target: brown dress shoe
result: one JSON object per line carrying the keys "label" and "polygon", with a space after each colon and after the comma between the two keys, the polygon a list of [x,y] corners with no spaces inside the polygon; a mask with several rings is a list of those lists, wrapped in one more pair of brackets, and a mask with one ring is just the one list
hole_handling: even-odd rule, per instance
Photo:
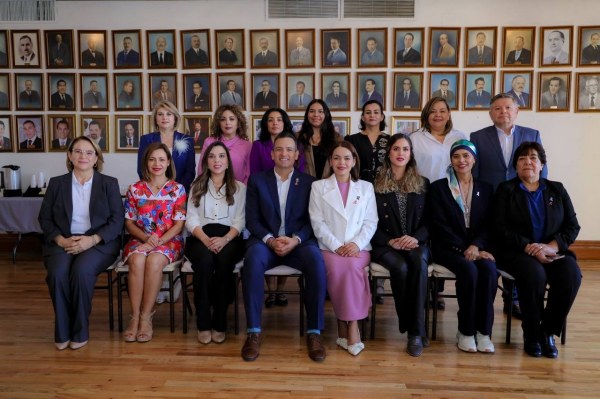
{"label": "brown dress shoe", "polygon": [[320,334],[313,334],[307,334],[307,346],[310,359],[314,361],[323,361],[326,357],[326,351],[324,346],[322,343]]}
{"label": "brown dress shoe", "polygon": [[246,361],[253,361],[257,359],[259,355],[260,349],[260,333],[248,333],[247,337],[241,352],[242,358]]}

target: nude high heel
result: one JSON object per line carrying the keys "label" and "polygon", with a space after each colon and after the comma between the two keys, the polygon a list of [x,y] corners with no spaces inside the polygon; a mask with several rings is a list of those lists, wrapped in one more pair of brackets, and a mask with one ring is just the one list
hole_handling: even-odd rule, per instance
{"label": "nude high heel", "polygon": [[123,336],[125,342],[134,342],[138,339],[136,338],[138,331],[139,321],[139,317],[135,318],[132,314],[129,315],[130,319],[127,329],[124,331]]}
{"label": "nude high heel", "polygon": [[155,311],[146,316],[140,315],[140,327],[138,331],[137,338],[137,342],[148,342],[152,339],[153,335],[153,328],[152,321]]}

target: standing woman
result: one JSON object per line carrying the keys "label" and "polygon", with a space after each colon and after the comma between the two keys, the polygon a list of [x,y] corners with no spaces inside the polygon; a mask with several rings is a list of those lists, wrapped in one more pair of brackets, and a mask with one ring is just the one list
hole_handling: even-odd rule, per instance
{"label": "standing woman", "polygon": [[85,136],[79,136],[72,141],[68,148],[66,165],[69,173],[50,179],[42,204],[38,219],[43,232],[43,248],[44,264],[47,270],[47,282],[55,313],[55,345],[59,351],[67,348],[78,349],[86,345],[89,339],[89,315],[91,311],[93,294],[97,276],[115,261],[120,249],[120,236],[123,224],[123,208],[117,179],[101,174],[104,160],[101,151],[96,142]]}
{"label": "standing woman", "polygon": [[372,241],[372,259],[389,270],[392,290],[401,333],[408,332],[407,351],[411,356],[420,356],[424,350],[422,337],[426,335],[424,319],[424,308],[427,292],[428,265],[430,260],[430,251],[428,246],[429,236],[426,207],[426,198],[429,187],[429,181],[418,174],[417,167],[410,138],[399,132],[390,138],[382,167],[375,181],[375,194],[379,219],[378,226]]}
{"label": "standing woman", "polygon": [[132,314],[128,327],[124,333],[124,341],[129,342],[146,342],[151,340],[153,335],[152,319],[155,312],[154,304],[162,282],[162,270],[166,265],[179,259],[183,248],[183,238],[181,234],[186,219],[186,192],[183,186],[175,181],[175,167],[171,153],[165,143],[155,142],[148,145],[142,160],[142,180],[130,185],[125,203],[125,226],[131,238],[124,248],[124,261],[129,265],[128,288]]}
{"label": "standing woman", "polygon": [[330,177],[313,182],[310,196],[309,209],[311,223],[325,262],[328,289],[338,324],[338,333],[337,344],[356,357],[365,347],[361,341],[357,321],[367,317],[371,303],[368,276],[365,268],[370,262],[371,239],[376,229],[378,219],[373,184],[359,179],[359,162],[357,153],[351,143],[342,140],[331,149],[329,159],[333,173]]}
{"label": "standing woman", "polygon": [[147,166],[143,164],[143,156],[148,146],[152,143],[158,142],[165,144],[172,155],[175,169],[173,172],[176,177],[176,181],[184,186],[187,192],[195,175],[195,156],[193,138],[177,131],[177,127],[181,119],[179,112],[173,103],[167,100],[162,100],[157,103],[152,112],[152,118],[157,132],[152,133],[141,136],[138,154],[137,172],[140,179],[144,181],[143,171]]}
{"label": "standing woman", "polygon": [[244,257],[244,242],[240,234],[245,224],[245,198],[246,188],[241,182],[234,180],[234,173],[229,152],[222,142],[216,141],[207,147],[202,162],[202,173],[193,181],[187,209],[186,229],[192,234],[187,238],[185,253],[192,263],[194,296],[197,317],[198,341],[204,344],[212,342],[222,343],[225,339],[227,308],[232,296],[231,288],[235,264]]}
{"label": "standing woman", "polygon": [[213,117],[211,128],[211,135],[205,140],[198,167],[197,174],[200,175],[203,169],[203,164],[202,160],[209,145],[216,141],[222,141],[229,151],[233,168],[235,180],[247,184],[250,173],[250,156],[252,145],[249,141],[247,134],[247,121],[240,107],[236,105],[225,104],[218,107]]}
{"label": "standing woman", "polygon": [[459,140],[453,144],[450,151],[451,163],[447,170],[447,178],[439,180],[431,184],[429,200],[432,205],[429,208],[431,216],[430,228],[432,240],[433,260],[456,274],[456,293],[459,305],[457,343],[459,349],[466,352],[476,352],[493,353],[495,349],[490,337],[494,318],[493,304],[496,293],[498,277],[494,257],[489,251],[490,244],[491,214],[493,188],[490,184],[474,179],[471,172],[478,156],[474,144],[466,140]]}

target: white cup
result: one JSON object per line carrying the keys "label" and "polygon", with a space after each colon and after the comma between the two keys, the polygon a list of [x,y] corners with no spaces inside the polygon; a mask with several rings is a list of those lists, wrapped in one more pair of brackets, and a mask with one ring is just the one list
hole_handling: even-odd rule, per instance
{"label": "white cup", "polygon": [[37,188],[37,181],[36,174],[32,174],[30,183],[30,187],[33,188]]}

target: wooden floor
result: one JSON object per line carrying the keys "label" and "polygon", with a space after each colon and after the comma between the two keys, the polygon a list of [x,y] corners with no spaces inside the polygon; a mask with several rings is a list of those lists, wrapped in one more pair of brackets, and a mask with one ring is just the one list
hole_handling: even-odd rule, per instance
{"label": "wooden floor", "polygon": [[239,355],[245,334],[235,336],[231,331],[225,344],[204,346],[197,342],[194,327],[187,335],[181,332],[181,302],[177,303],[177,331],[170,334],[168,326],[168,306],[160,306],[155,319],[155,339],[145,344],[123,342],[119,333],[108,328],[106,291],[97,291],[91,318],[91,340],[87,348],[58,352],[53,346],[53,312],[44,279],[46,274],[39,258],[22,256],[14,267],[6,253],[0,253],[0,398],[7,398],[283,398],[476,398],[599,398],[600,392],[600,271],[583,264],[584,276],[582,288],[569,318],[567,346],[559,347],[560,355],[557,360],[531,358],[523,353],[520,321],[513,324],[513,344],[504,345],[505,318],[501,311],[501,299],[497,298],[494,331],[495,355],[461,353],[455,346],[457,301],[447,299],[447,309],[439,314],[438,337],[419,359],[405,354],[406,337],[399,335],[391,297],[378,310],[377,340],[365,340],[366,350],[356,358],[335,347],[335,321],[331,305],[327,302],[325,340],[329,355],[324,363],[313,363],[307,356],[304,340],[298,335],[297,298],[290,297],[290,306],[264,311],[264,339],[260,358],[254,362],[244,362]]}

